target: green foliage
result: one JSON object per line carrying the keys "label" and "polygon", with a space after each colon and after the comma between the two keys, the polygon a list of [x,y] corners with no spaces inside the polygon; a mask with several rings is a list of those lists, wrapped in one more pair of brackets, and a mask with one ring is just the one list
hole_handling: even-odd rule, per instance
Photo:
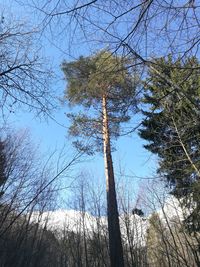
{"label": "green foliage", "polygon": [[[179,197],[183,197],[187,202],[188,206],[195,205],[194,215],[199,214],[200,198],[199,200],[200,168],[200,112],[199,108],[200,100],[200,65],[197,59],[193,57],[186,60],[184,63],[179,59],[174,62],[170,56],[167,59],[163,58],[155,60],[156,69],[166,77],[166,79],[162,79],[155,70],[150,70],[146,79],[144,86],[144,103],[147,104],[148,110],[143,112],[145,116],[142,123],[142,128],[139,132],[140,136],[148,142],[144,147],[159,157],[159,167],[158,172],[163,179],[171,186],[173,194]],[[193,216],[193,221],[195,221]]]}
{"label": "green foliage", "polygon": [[[199,151],[200,143],[200,123],[199,125],[200,114],[196,107],[200,104],[199,91],[200,93],[199,63],[196,58],[190,58],[183,64],[180,59],[174,63],[170,57],[167,59],[162,58],[155,61],[158,64],[156,68],[176,85],[179,85],[180,90],[167,83],[166,80],[160,78],[155,71],[149,71],[149,75],[145,82],[144,91],[145,89],[144,101],[151,109],[142,113],[146,116],[142,123],[142,128],[138,134],[149,143],[144,147],[159,156],[159,168],[158,172],[173,186],[173,192],[179,196],[186,195],[194,191],[196,184],[199,179],[199,175],[194,166],[200,171],[200,155]],[[188,155],[185,154],[187,150]]]}
{"label": "green foliage", "polygon": [[[70,135],[83,138],[87,137],[91,141],[93,150],[97,151],[101,150],[102,146],[102,97],[106,95],[109,120],[110,136],[116,138],[120,135],[120,124],[130,120],[130,112],[135,110],[136,102],[135,93],[135,89],[139,79],[133,73],[133,69],[128,69],[129,60],[122,57],[116,56],[105,50],[104,50],[92,56],[88,57],[80,57],[77,61],[66,63],[68,62],[63,62],[62,67],[67,82],[67,86],[64,95],[66,100],[72,105],[80,105],[85,109],[77,114],[68,114],[68,116],[72,122],[69,132]],[[83,148],[83,144],[78,141],[79,147]],[[87,114],[90,110],[90,115]]]}

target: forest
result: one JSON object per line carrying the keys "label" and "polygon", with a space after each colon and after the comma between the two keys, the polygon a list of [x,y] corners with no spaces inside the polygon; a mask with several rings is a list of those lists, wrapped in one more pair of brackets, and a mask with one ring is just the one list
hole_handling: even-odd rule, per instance
{"label": "forest", "polygon": [[0,4],[0,188],[0,267],[200,267],[200,151],[200,32],[200,0],[194,0],[103,0],[6,0]]}

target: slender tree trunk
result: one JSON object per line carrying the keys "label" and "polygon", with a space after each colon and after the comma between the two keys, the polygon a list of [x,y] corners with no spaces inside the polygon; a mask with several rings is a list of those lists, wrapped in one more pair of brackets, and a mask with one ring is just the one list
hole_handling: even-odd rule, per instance
{"label": "slender tree trunk", "polygon": [[103,136],[104,150],[105,172],[106,179],[107,201],[107,209],[108,223],[109,241],[110,257],[111,267],[123,267],[124,265],[123,253],[119,221],[117,202],[116,196],[115,185],[113,166],[112,159],[110,141],[109,127],[107,107],[107,100],[105,95],[103,95],[102,102],[103,125]]}

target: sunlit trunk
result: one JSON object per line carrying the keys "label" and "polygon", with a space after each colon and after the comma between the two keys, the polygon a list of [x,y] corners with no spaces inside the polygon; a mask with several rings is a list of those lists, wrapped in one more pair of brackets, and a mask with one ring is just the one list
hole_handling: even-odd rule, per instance
{"label": "sunlit trunk", "polygon": [[105,172],[106,179],[107,201],[107,211],[108,221],[109,243],[111,267],[124,267],[123,253],[119,221],[117,202],[116,195],[114,175],[112,159],[110,141],[109,127],[107,107],[107,100],[105,94],[102,99],[102,103],[103,125],[103,138],[104,150]]}

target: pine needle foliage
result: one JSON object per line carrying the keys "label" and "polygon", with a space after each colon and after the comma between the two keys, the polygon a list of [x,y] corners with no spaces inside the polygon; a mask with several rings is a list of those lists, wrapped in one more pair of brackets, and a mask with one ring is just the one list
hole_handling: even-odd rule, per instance
{"label": "pine needle foliage", "polygon": [[[167,58],[162,58],[155,60],[156,71],[151,69],[144,83],[144,97],[143,101],[146,107],[143,111],[144,117],[141,128],[139,132],[140,136],[147,141],[145,148],[158,156],[159,164],[158,173],[162,178],[171,188],[171,192],[176,196],[180,198],[184,198],[190,207],[195,207],[191,221],[196,221],[200,208],[200,152],[200,64],[196,57],[189,58],[183,62],[182,59],[173,60],[171,56]],[[162,72],[162,76],[157,74]],[[162,79],[163,75],[167,79]],[[197,228],[200,228],[198,224]]]}
{"label": "pine needle foliage", "polygon": [[102,150],[102,97],[106,95],[107,103],[107,107],[109,118],[109,124],[110,136],[114,139],[120,136],[121,132],[120,124],[127,122],[131,119],[131,113],[136,111],[136,87],[139,81],[135,71],[133,68],[129,68],[130,64],[130,60],[122,57],[113,55],[112,53],[106,50],[103,50],[89,57],[81,57],[77,60],[72,62],[63,62],[62,67],[67,83],[66,89],[64,93],[64,97],[72,107],[77,105],[83,108],[79,113],[72,113],[67,115],[71,122],[71,126],[68,133],[72,136],[77,137],[77,141],[73,143],[83,150],[84,146],[82,140],[86,138],[90,139],[91,148],[86,149],[90,153]]}

